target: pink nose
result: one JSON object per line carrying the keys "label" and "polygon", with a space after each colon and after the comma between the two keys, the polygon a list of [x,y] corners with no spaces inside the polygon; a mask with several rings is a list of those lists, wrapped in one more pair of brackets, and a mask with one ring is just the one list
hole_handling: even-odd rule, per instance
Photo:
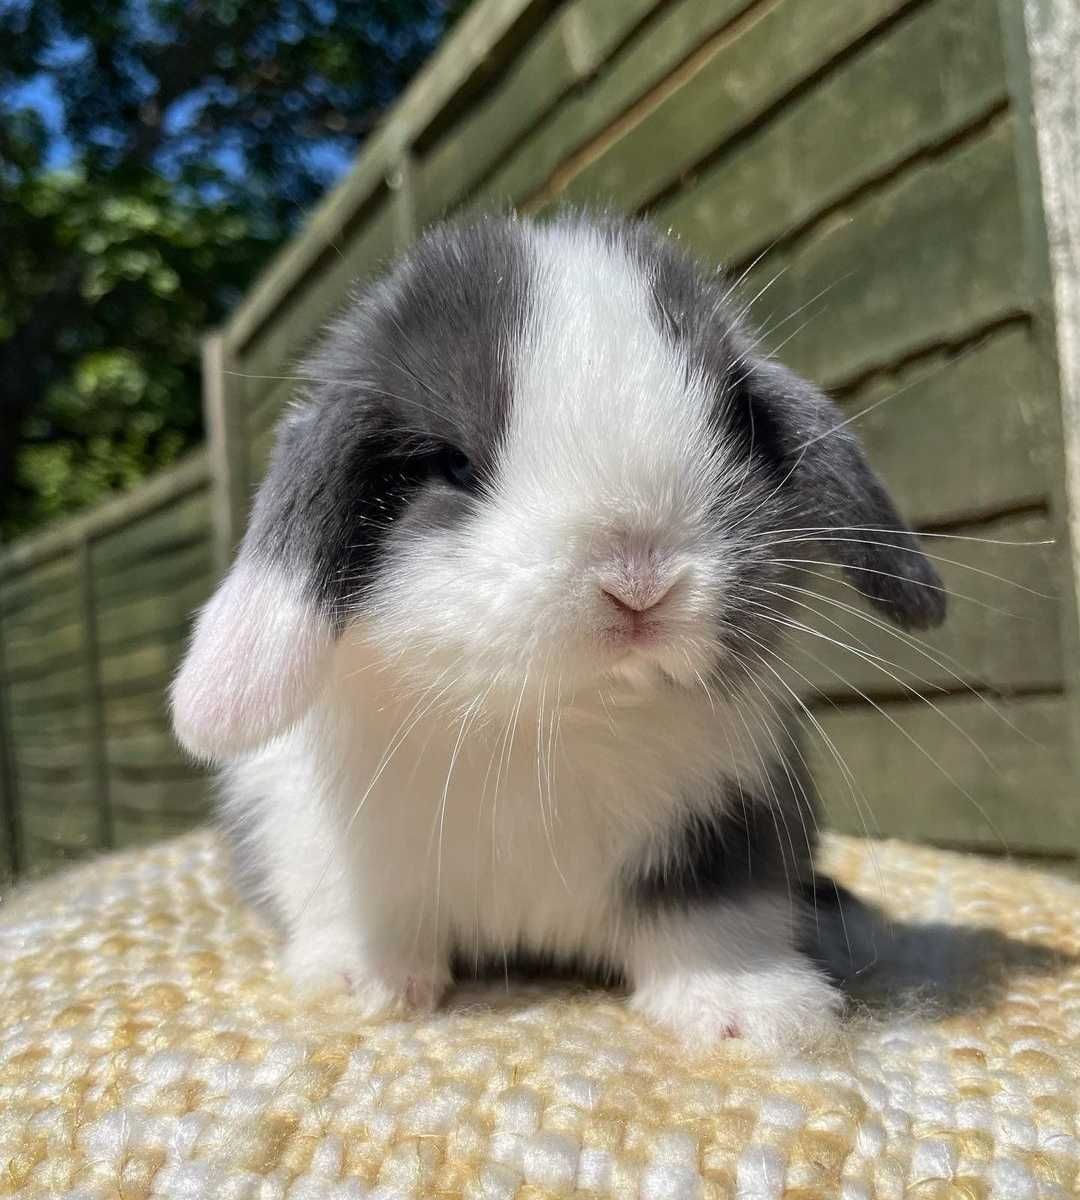
{"label": "pink nose", "polygon": [[665,597],[670,589],[670,585],[666,586],[651,578],[632,578],[616,582],[607,582],[600,588],[603,595],[620,611],[636,613],[643,613],[657,606]]}

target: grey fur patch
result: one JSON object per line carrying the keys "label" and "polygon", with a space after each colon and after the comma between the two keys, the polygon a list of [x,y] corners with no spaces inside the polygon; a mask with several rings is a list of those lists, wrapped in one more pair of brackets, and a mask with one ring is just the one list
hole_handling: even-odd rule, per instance
{"label": "grey fur patch", "polygon": [[[266,479],[259,493],[245,546],[255,556],[305,568],[317,600],[335,615],[359,602],[375,575],[386,539],[456,524],[468,513],[492,468],[512,404],[514,350],[522,339],[528,307],[530,274],[526,239],[517,221],[493,219],[462,227],[444,226],[427,233],[385,278],[362,293],[341,315],[301,371],[311,381],[306,401],[283,422]],[[466,454],[476,473],[474,492],[453,486],[440,472],[441,458],[452,447]]]}
{"label": "grey fur patch", "polygon": [[624,871],[625,894],[637,910],[647,913],[686,908],[721,900],[737,900],[750,891],[773,890],[801,899],[804,884],[811,880],[817,826],[817,798],[801,751],[799,726],[793,721],[778,735],[776,751],[769,756],[766,778],[756,786],[735,777],[725,778],[716,785],[716,801],[710,808],[697,804],[688,807],[684,818],[672,827],[662,845],[652,846]]}

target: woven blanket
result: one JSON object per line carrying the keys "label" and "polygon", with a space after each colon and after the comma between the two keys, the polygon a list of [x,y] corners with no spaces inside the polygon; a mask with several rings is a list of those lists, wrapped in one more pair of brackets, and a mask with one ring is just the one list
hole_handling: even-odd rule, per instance
{"label": "woven blanket", "polygon": [[117,854],[17,892],[0,906],[0,1196],[244,1198],[463,1197],[491,1200],[579,1194],[652,1200],[811,1198],[1028,1198],[1076,1195],[1080,1175],[1080,888],[1057,878],[903,844],[829,839],[828,868],[857,894],[884,905],[895,924],[875,960],[858,973],[866,1004],[839,1042],[813,1057],[761,1058],[735,1041],[697,1059],[627,1011],[618,995],[535,986],[459,993],[432,1019],[363,1026],[340,1000],[299,1007],[274,967],[272,938],[229,888],[224,851],[212,833],[199,833],[147,850]]}

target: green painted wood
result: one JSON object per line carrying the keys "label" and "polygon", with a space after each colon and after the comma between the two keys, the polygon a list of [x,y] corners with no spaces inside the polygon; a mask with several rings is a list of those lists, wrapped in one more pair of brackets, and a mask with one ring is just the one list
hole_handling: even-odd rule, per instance
{"label": "green painted wood", "polygon": [[249,501],[250,483],[247,467],[248,414],[243,402],[244,388],[235,372],[235,361],[226,340],[221,334],[212,334],[204,339],[201,357],[204,423],[209,444],[210,473],[211,541],[215,574],[224,574],[242,535]]}
{"label": "green painted wood", "polygon": [[108,614],[118,607],[146,598],[169,593],[184,587],[193,580],[213,578],[214,571],[212,547],[208,538],[175,549],[147,561],[136,570],[123,570],[98,572],[95,578],[95,596],[100,614]]}
{"label": "green painted wood", "polygon": [[1074,780],[1067,753],[1066,702],[1058,695],[999,703],[996,712],[975,698],[947,700],[947,713],[962,733],[921,704],[883,705],[883,713],[861,708],[819,712],[818,717],[855,782],[854,799],[844,774],[823,741],[815,737],[811,755],[830,826],[848,832],[985,846],[990,850],[1080,852],[1080,806],[1076,805]]}
{"label": "green painted wood", "polygon": [[92,782],[83,780],[67,783],[36,781],[20,774],[21,817],[27,854],[27,867],[32,868],[43,860],[50,861],[57,855],[44,855],[39,842],[50,842],[76,852],[90,851],[98,846],[99,814],[96,802],[96,790]]}
{"label": "green painted wood", "polygon": [[106,771],[104,715],[102,708],[100,661],[97,620],[94,597],[94,585],[91,543],[88,538],[84,538],[77,550],[83,612],[84,706],[91,719],[89,743],[83,761],[83,769],[93,785],[98,819],[97,845],[104,849],[114,845]]}
{"label": "green painted wood", "polygon": [[[995,0],[945,0],[918,8],[807,93],[796,98],[759,131],[718,155],[716,161],[652,214],[659,224],[731,262],[747,261],[777,239],[872,180],[892,172],[915,155],[933,149],[1006,103],[1008,95]],[[883,92],[882,80],[905,81]]]}
{"label": "green painted wood", "polygon": [[85,538],[98,539],[141,516],[171,504],[190,492],[206,485],[208,477],[208,459],[205,450],[196,450],[174,466],[158,473],[135,488],[34,537],[23,539],[0,551],[0,580],[18,577],[32,567],[36,568],[71,552]]}
{"label": "green painted wood", "polygon": [[93,569],[97,577],[139,570],[151,558],[168,554],[208,539],[211,522],[211,507],[208,489],[200,489],[161,509],[141,517],[95,542],[92,548]]}
{"label": "green painted wood", "polygon": [[116,815],[117,845],[130,848],[152,844],[168,838],[179,836],[205,823],[206,814],[175,814],[165,811],[152,813],[118,808]]}
{"label": "green painted wood", "polygon": [[107,722],[109,730],[135,732],[139,730],[168,731],[171,727],[166,689],[155,682],[140,691],[132,690],[125,694],[107,696],[104,703]]}
{"label": "green painted wood", "polygon": [[9,726],[13,740],[19,743],[34,744],[40,741],[51,743],[59,736],[81,737],[88,732],[90,725],[86,714],[79,709],[71,710],[63,708],[56,709],[21,706],[9,712]]}
{"label": "green painted wood", "polygon": [[1007,118],[997,121],[987,132],[867,195],[783,253],[767,256],[751,273],[741,291],[748,300],[757,297],[751,314],[758,328],[775,330],[768,342],[781,343],[793,327],[806,326],[782,348],[782,358],[795,368],[826,387],[838,386],[920,350],[962,341],[974,332],[1030,306],[1017,188],[1012,122]]}
{"label": "green painted wood", "polygon": [[169,771],[180,770],[190,773],[196,769],[191,760],[181,749],[169,730],[157,732],[117,735],[108,736],[107,745],[107,757],[110,770],[119,772],[139,768],[158,768]]}
{"label": "green painted wood", "polygon": [[120,771],[110,776],[111,793],[115,812],[130,815],[142,813],[152,816],[159,814],[196,821],[204,819],[212,807],[212,781],[206,774],[200,774],[174,779],[140,779],[134,782]]}
{"label": "green painted wood", "polygon": [[9,576],[0,583],[0,607],[3,611],[5,622],[16,629],[20,621],[32,621],[40,619],[42,612],[62,598],[75,604],[78,590],[74,554],[70,553],[41,565],[33,565]]}
{"label": "green painted wood", "polygon": [[276,425],[272,425],[253,438],[250,445],[250,459],[252,470],[256,477],[261,478],[267,469],[275,443],[277,434]]}
{"label": "green painted wood", "polygon": [[784,0],[752,7],[747,17],[720,36],[686,81],[649,111],[640,114],[625,135],[610,145],[602,145],[597,158],[582,161],[575,175],[564,182],[560,197],[577,202],[614,201],[624,208],[638,208],[648,202],[728,139],[763,114],[858,39],[907,6],[908,0],[848,0],[844,3],[807,5],[800,0]]}
{"label": "green painted wood", "polygon": [[179,636],[171,641],[151,640],[131,648],[103,654],[101,661],[101,673],[102,685],[107,691],[120,685],[131,690],[134,684],[167,679],[178,664],[186,643],[186,638]]}
{"label": "green painted wood", "polygon": [[[933,353],[899,371],[883,373],[844,398],[843,410],[852,430],[860,437],[875,468],[882,474],[905,516],[916,524],[958,522],[976,514],[1015,509],[1051,499],[1055,476],[1051,459],[1054,400],[1041,383],[1040,349],[1026,323],[999,332],[959,354]],[[956,446],[963,446],[963,469],[957,469]]]}
{"label": "green painted wood", "polygon": [[[887,694],[901,698],[914,692],[956,691],[968,687],[1014,690],[1060,690],[1064,684],[1059,600],[1066,582],[1060,553],[1051,543],[1054,527],[1045,516],[1005,519],[957,531],[958,538],[925,538],[925,550],[934,557],[949,593],[950,617],[939,630],[911,632],[899,631],[868,606],[847,580],[833,579],[826,548],[800,544],[773,548],[807,563],[804,576],[789,587],[758,593],[755,600],[773,610],[785,596],[791,602],[790,615],[773,619],[776,630],[787,632],[791,624],[806,625],[813,632],[797,636],[783,656],[811,685],[828,695]],[[805,694],[805,681],[794,676],[791,682]],[[873,534],[841,533],[840,537],[856,538]]]}
{"label": "green painted wood", "polygon": [[171,592],[155,592],[112,607],[98,616],[99,641],[103,652],[127,646],[136,641],[163,635],[172,641],[177,632],[190,624],[195,610],[206,601],[213,589],[213,578],[207,574],[192,578]]}
{"label": "green painted wood", "polygon": [[46,674],[51,670],[62,669],[80,660],[83,646],[83,630],[81,622],[62,623],[47,632],[21,636],[15,635],[7,640],[5,662],[8,679],[17,679]]}
{"label": "green painted wood", "polygon": [[60,775],[64,773],[85,773],[87,749],[93,734],[88,728],[67,739],[55,737],[33,741],[21,737],[15,751],[15,761],[19,770],[39,774],[43,777],[50,772]]}
{"label": "green painted wood", "polygon": [[0,898],[4,895],[22,868],[23,851],[21,831],[21,803],[13,754],[15,733],[12,723],[8,689],[3,682],[5,671],[5,623],[0,617]]}
{"label": "green painted wood", "polygon": [[250,407],[248,426],[250,437],[255,438],[269,430],[275,429],[279,417],[286,403],[300,387],[299,380],[286,372],[280,377],[257,381],[264,385],[257,400],[249,401]]}
{"label": "green painted wood", "polygon": [[685,57],[748,6],[749,0],[685,0],[669,5],[605,67],[589,87],[566,98],[540,126],[499,167],[480,189],[469,207],[493,207],[522,202],[541,189],[567,156],[608,126],[646,92],[663,80]]}
{"label": "green painted wood", "polygon": [[64,867],[78,864],[87,860],[94,853],[93,849],[85,846],[70,846],[45,838],[28,839],[26,879],[30,881],[44,877]]}
{"label": "green painted wood", "polygon": [[80,666],[59,670],[45,677],[9,682],[8,691],[13,708],[33,711],[82,706],[85,677],[84,669]]}
{"label": "green painted wood", "polygon": [[569,89],[591,75],[628,33],[653,9],[659,0],[621,0],[617,5],[601,0],[580,0],[563,8],[554,19],[545,26],[515,64],[505,80],[418,164],[414,196],[416,218],[421,225],[450,209]]}

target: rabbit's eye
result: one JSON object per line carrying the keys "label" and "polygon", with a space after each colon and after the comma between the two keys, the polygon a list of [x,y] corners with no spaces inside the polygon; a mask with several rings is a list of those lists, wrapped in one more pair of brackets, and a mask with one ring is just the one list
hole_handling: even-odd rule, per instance
{"label": "rabbit's eye", "polygon": [[465,453],[455,447],[447,446],[439,454],[437,458],[438,469],[448,483],[455,487],[466,490],[471,488],[475,483],[475,472],[471,461]]}

